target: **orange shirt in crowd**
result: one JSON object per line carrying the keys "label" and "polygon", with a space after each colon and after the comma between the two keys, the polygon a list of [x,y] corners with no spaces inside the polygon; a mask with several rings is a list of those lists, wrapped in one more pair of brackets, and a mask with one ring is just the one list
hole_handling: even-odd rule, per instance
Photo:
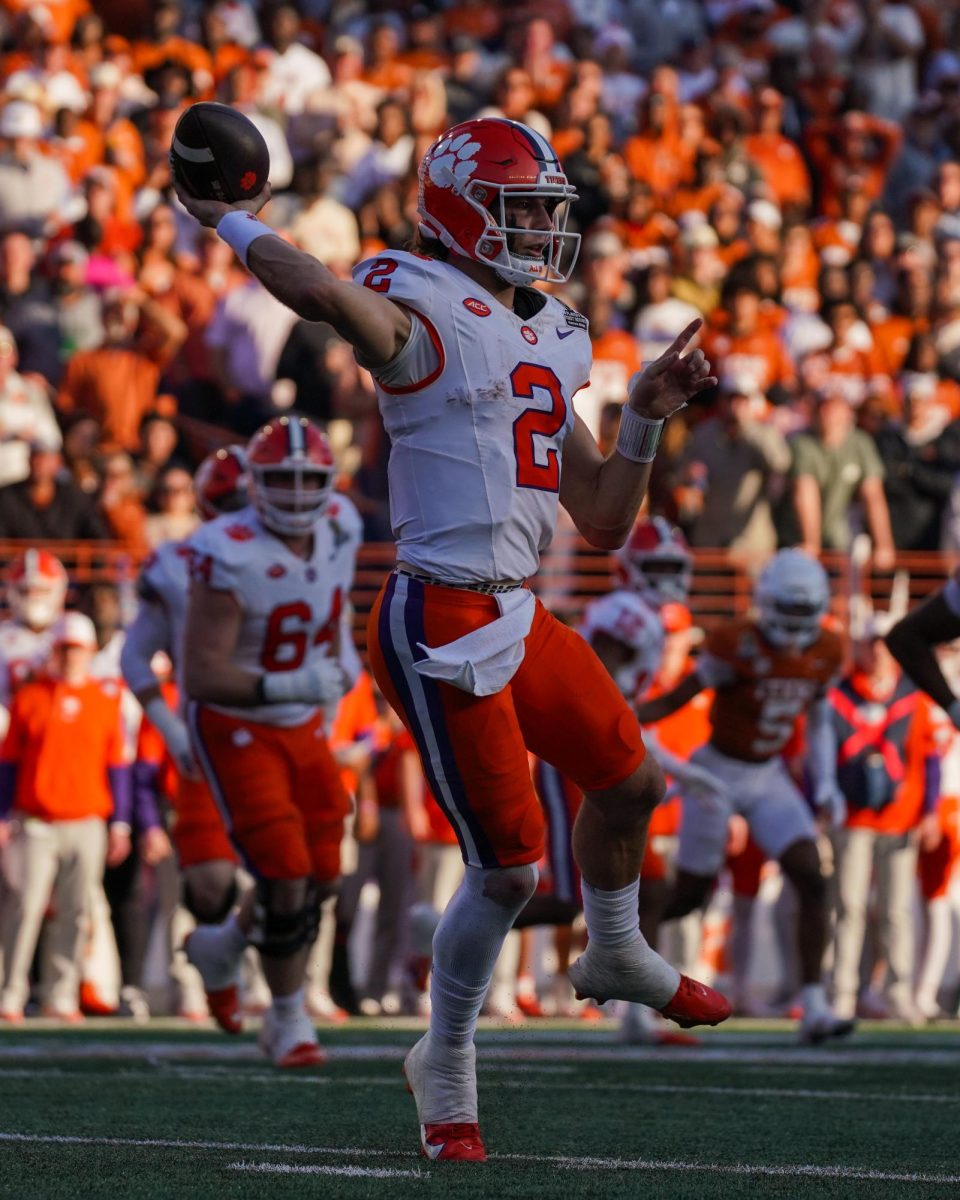
{"label": "orange shirt in crowd", "polygon": [[105,346],[73,354],[63,378],[57,400],[58,411],[64,414],[80,412],[92,415],[102,424],[102,443],[133,451],[139,444],[139,427],[144,414],[164,409],[157,396],[162,364],[134,348]]}
{"label": "orange shirt in crowd", "polygon": [[91,11],[90,0],[34,0],[2,0],[2,8],[15,19],[19,14],[33,10],[43,10],[50,20],[45,24],[45,29],[51,40],[59,44],[69,41],[78,19]]}
{"label": "orange shirt in crowd", "polygon": [[764,182],[781,208],[788,206],[808,207],[810,199],[810,176],[799,148],[789,139],[776,133],[758,133],[744,138],[745,150],[762,175]]}
{"label": "orange shirt in crowd", "polygon": [[722,379],[728,376],[751,384],[760,392],[765,392],[774,385],[791,386],[795,379],[794,365],[778,337],[769,328],[759,327],[751,334],[737,335],[714,324],[705,329],[702,339],[702,348],[712,365],[715,374]]}
{"label": "orange shirt in crowd", "polygon": [[94,817],[108,818],[114,809],[107,770],[125,765],[120,703],[121,691],[115,682],[92,680],[77,686],[49,678],[27,684],[17,692],[11,708],[9,728],[0,754],[0,760],[18,766],[13,808],[24,814],[46,820],[76,820]]}
{"label": "orange shirt in crowd", "polygon": [[891,374],[899,373],[906,359],[912,338],[918,333],[928,332],[930,322],[924,318],[915,319],[904,315],[894,315],[871,326],[874,346],[885,370]]}

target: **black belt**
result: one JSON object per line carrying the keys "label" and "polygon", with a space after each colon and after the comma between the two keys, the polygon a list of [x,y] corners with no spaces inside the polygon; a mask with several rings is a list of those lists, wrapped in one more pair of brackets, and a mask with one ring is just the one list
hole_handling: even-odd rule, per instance
{"label": "black belt", "polygon": [[393,573],[436,586],[474,592],[487,595],[500,594],[513,591],[524,586],[524,581],[513,581],[498,583],[455,581],[435,578],[424,574],[397,567]]}

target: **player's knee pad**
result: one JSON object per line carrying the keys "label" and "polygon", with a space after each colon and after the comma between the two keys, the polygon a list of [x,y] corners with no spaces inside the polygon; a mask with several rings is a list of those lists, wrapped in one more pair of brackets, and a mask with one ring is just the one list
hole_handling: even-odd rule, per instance
{"label": "player's knee pad", "polygon": [[187,879],[183,881],[181,897],[183,905],[199,924],[218,924],[226,919],[238,900],[238,886],[235,876],[224,890],[217,886],[207,886],[194,880]]}
{"label": "player's knee pad", "polygon": [[303,893],[301,901],[296,906],[289,906],[281,901],[281,885],[278,881],[262,880],[257,882],[253,925],[248,939],[264,956],[276,958],[289,958],[313,943],[318,933],[320,917],[320,899],[318,886],[311,878],[302,881]]}
{"label": "player's knee pad", "polygon": [[468,878],[475,869],[479,877],[476,881],[479,885],[480,890],[485,897],[506,908],[521,909],[535,892],[539,876],[538,866],[534,863],[512,867],[484,869],[467,868]]}

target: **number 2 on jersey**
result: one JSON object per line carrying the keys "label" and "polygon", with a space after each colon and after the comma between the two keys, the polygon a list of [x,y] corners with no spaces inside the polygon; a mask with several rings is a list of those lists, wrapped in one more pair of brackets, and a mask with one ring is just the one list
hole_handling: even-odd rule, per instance
{"label": "number 2 on jersey", "polygon": [[[280,605],[272,610],[268,618],[261,655],[261,664],[266,671],[287,671],[299,668],[305,659],[309,643],[309,629],[313,619],[312,611],[307,601],[297,601]],[[342,606],[342,591],[338,586],[333,595],[330,615],[327,621],[317,632],[313,639],[313,645],[322,645],[333,641]]]}
{"label": "number 2 on jersey", "polygon": [[527,408],[515,421],[513,427],[516,464],[516,483],[518,487],[555,492],[559,491],[560,469],[558,451],[553,448],[546,450],[546,463],[537,463],[535,453],[535,437],[553,437],[562,429],[566,420],[567,410],[559,379],[551,369],[542,365],[520,362],[511,373],[510,380],[514,396],[520,399],[535,399],[537,388],[546,391],[551,399],[551,409]]}

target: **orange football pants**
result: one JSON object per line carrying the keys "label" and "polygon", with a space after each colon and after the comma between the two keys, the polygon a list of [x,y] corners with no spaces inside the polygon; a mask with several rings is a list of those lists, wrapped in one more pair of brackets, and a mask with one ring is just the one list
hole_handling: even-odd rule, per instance
{"label": "orange football pants", "polygon": [[251,722],[221,713],[205,705],[192,704],[189,711],[193,737],[203,770],[231,836],[251,872],[264,879],[295,879],[313,876],[320,883],[330,882],[340,874],[340,847],[344,819],[351,807],[340,780],[340,772],[324,737],[322,710],[300,726],[284,727]]}
{"label": "orange football pants", "polygon": [[171,833],[180,867],[185,868],[217,860],[240,862],[208,783],[205,779],[193,779],[179,776],[173,798],[174,822]]}
{"label": "orange football pants", "polygon": [[415,739],[431,790],[456,832],[465,862],[478,867],[501,867],[535,863],[543,856],[545,821],[530,778],[528,751],[554,766],[584,791],[604,790],[624,781],[646,757],[637,719],[587,642],[549,613],[538,601],[523,660],[508,686],[493,696],[476,697],[449,684],[418,675],[413,664],[424,655],[417,645],[442,646],[496,619],[501,614],[495,597],[431,584],[393,573],[382,588],[368,622],[368,650],[376,681]]}

